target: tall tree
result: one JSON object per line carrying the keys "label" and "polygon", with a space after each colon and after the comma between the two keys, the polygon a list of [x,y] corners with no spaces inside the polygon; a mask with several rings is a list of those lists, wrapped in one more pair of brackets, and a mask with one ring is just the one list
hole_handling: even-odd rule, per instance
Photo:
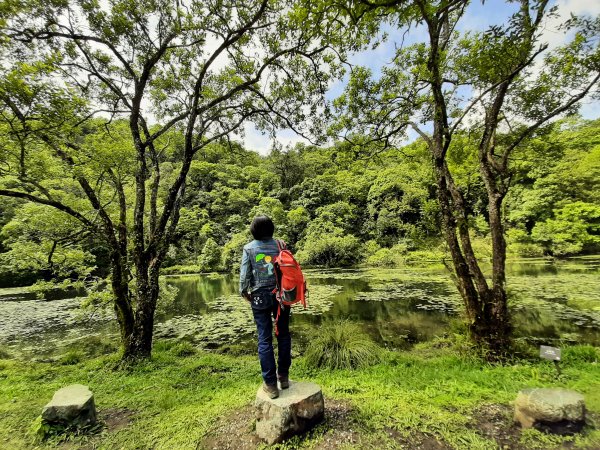
{"label": "tall tree", "polygon": [[[186,178],[195,154],[214,141],[226,142],[250,119],[268,129],[282,124],[302,131],[306,114],[320,106],[333,59],[327,45],[305,24],[322,22],[299,3],[264,0],[257,2],[222,1],[116,0],[108,3],[89,0],[8,2],[0,11],[1,43],[3,47],[0,92],[2,130],[5,138],[0,184],[0,194],[52,207],[78,220],[85,229],[101,237],[110,249],[112,291],[126,360],[147,357],[151,352],[154,316],[158,297],[160,269],[179,220],[180,204],[186,188]],[[127,139],[108,149],[88,136],[99,131],[98,116],[106,127],[105,140],[109,142],[115,123]],[[174,164],[174,172],[165,177],[160,164],[169,158]],[[319,30],[326,35],[341,25],[329,20]],[[56,179],[45,176],[44,167],[52,168]]]}
{"label": "tall tree", "polygon": [[[547,1],[518,0],[516,10],[506,24],[493,26],[485,32],[459,32],[469,2],[462,0],[416,0],[409,4],[391,1],[384,4],[362,1],[344,9],[357,21],[388,21],[401,26],[420,26],[428,36],[423,42],[399,48],[392,64],[385,67],[379,79],[374,79],[368,69],[354,68],[347,90],[335,103],[344,114],[334,130],[349,140],[361,132],[370,139],[391,146],[405,138],[408,128],[415,130],[429,148],[437,181],[437,196],[441,210],[443,231],[452,260],[452,268],[457,287],[464,300],[472,337],[477,343],[489,349],[492,357],[502,356],[509,348],[511,328],[507,306],[505,262],[506,250],[502,205],[511,181],[510,159],[521,144],[552,119],[575,111],[579,102],[587,95],[597,95],[600,76],[600,53],[598,42],[600,19],[571,19],[565,26],[565,33],[573,31],[570,43],[549,52],[541,37],[546,19],[554,14]],[[448,155],[462,142],[456,137],[467,132],[476,139],[479,172],[485,186],[493,255],[491,278],[486,277],[472,246],[469,222],[471,212],[465,198],[465,192],[456,181],[448,163]]]}

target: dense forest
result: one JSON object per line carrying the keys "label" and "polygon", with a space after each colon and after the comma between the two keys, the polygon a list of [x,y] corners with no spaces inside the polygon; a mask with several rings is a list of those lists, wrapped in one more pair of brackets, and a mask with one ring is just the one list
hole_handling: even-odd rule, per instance
{"label": "dense forest", "polygon": [[[274,149],[265,157],[234,142],[215,142],[195,155],[190,170],[175,237],[168,250],[163,273],[234,271],[239,267],[241,248],[250,238],[248,227],[252,217],[265,213],[275,220],[278,236],[288,242],[304,265],[334,267],[360,265],[392,267],[419,260],[440,261],[447,257],[447,251],[440,233],[440,215],[435,183],[427,150],[420,139],[401,148],[375,149],[366,151],[348,143],[322,147],[299,144],[286,150]],[[600,120],[569,119],[557,122],[543,129],[514,155],[511,162],[512,185],[505,203],[509,255],[513,257],[551,256],[559,257],[597,252],[600,248]],[[42,280],[86,280],[106,276],[108,251],[101,241],[82,231],[79,224],[64,213],[48,206],[5,198],[0,206],[0,282],[4,287]],[[490,255],[489,230],[484,190],[477,166],[475,146],[468,134],[463,134],[451,147],[449,161],[468,203],[476,252],[484,259]],[[85,140],[100,158],[111,157],[119,168],[128,168],[134,151],[124,134],[126,124],[117,122],[107,127],[100,121],[94,126],[90,125]],[[160,163],[161,199],[178,166],[178,135]],[[48,186],[67,184],[59,167],[53,167],[50,161],[40,160],[39,175]],[[126,189],[133,189],[133,172],[125,169],[123,183]]]}

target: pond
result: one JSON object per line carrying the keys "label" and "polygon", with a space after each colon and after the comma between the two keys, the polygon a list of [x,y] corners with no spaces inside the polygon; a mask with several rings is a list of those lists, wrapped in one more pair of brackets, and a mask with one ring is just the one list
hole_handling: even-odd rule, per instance
{"label": "pond", "polygon": [[[308,270],[307,275],[310,292],[308,310],[294,306],[292,318],[293,332],[301,342],[311,333],[332,321],[348,320],[360,323],[364,330],[384,346],[398,348],[451,332],[460,321],[463,309],[461,300],[447,272],[442,268],[407,267],[400,269]],[[557,262],[545,260],[525,260],[509,263],[509,300],[517,337],[541,343],[573,342],[600,345],[600,257],[586,257]],[[156,337],[184,339],[197,345],[212,348],[228,344],[251,344],[255,326],[248,306],[237,294],[237,278],[231,275],[211,274],[167,277],[167,282],[179,289],[172,304],[161,306],[157,312]],[[116,327],[110,311],[83,311],[79,308],[82,298],[62,298],[46,301],[33,299],[26,289],[0,289],[0,345],[8,350],[40,357],[55,352],[65,345],[90,336],[116,335]]]}

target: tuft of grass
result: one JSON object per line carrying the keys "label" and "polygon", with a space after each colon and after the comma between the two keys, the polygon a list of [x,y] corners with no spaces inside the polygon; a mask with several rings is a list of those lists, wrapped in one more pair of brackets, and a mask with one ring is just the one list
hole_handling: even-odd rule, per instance
{"label": "tuft of grass", "polygon": [[565,443],[571,443],[575,440],[573,436],[560,436],[544,433],[533,428],[521,430],[522,432],[519,441],[525,448],[535,450],[544,450],[554,448],[558,448]]}
{"label": "tuft of grass", "polygon": [[197,349],[189,342],[184,341],[179,343],[170,349],[171,353],[172,353],[176,356],[181,357],[185,357],[194,355],[197,353]]}
{"label": "tuft of grass", "polygon": [[562,358],[565,362],[570,363],[597,363],[600,357],[598,350],[594,347],[590,345],[576,345],[574,346],[570,346],[565,348]]}
{"label": "tuft of grass", "polygon": [[85,355],[80,351],[74,350],[70,350],[62,356],[60,357],[59,362],[62,365],[74,365],[79,364],[83,359],[84,361]]}
{"label": "tuft of grass", "polygon": [[0,347],[0,359],[11,359],[12,357],[12,355],[7,351]]}
{"label": "tuft of grass", "polygon": [[77,341],[67,346],[66,348],[69,352],[78,353],[82,353],[87,357],[93,357],[111,354],[118,351],[119,347],[114,338],[108,338],[100,336],[88,336],[83,339]]}
{"label": "tuft of grass", "polygon": [[354,369],[361,368],[376,364],[380,361],[381,351],[380,347],[365,334],[358,325],[350,322],[345,322],[325,324],[321,329],[319,333],[308,345],[305,354],[308,365],[316,368],[339,369]]}

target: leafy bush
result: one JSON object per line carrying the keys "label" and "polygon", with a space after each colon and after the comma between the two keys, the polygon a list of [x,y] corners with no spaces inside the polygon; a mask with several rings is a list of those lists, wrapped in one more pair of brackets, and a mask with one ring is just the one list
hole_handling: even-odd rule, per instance
{"label": "leafy bush", "polygon": [[309,343],[305,353],[307,364],[316,368],[339,369],[352,369],[364,367],[378,363],[381,358],[381,348],[364,333],[358,325],[350,322],[345,321],[340,323],[332,323],[326,324],[319,330],[319,334]]}
{"label": "leafy bush", "polygon": [[359,240],[353,235],[340,236],[328,234],[318,235],[319,236],[311,235],[307,236],[302,250],[297,253],[297,258],[302,264],[315,265],[322,265],[328,267],[344,267],[351,266],[357,263],[361,257]]}
{"label": "leafy bush", "polygon": [[481,260],[491,260],[492,254],[492,248],[490,239],[482,236],[472,235],[471,238],[471,244],[476,256]]}
{"label": "leafy bush", "polygon": [[418,250],[412,251],[407,254],[405,258],[406,262],[411,263],[428,263],[436,261],[440,262],[449,255],[440,247],[422,250]]}
{"label": "leafy bush", "polygon": [[198,259],[198,265],[201,271],[203,272],[219,270],[221,261],[221,248],[212,238],[208,238]]}
{"label": "leafy bush", "polygon": [[539,257],[544,255],[544,249],[538,244],[533,242],[532,238],[527,233],[523,228],[512,228],[507,230],[506,236],[507,246],[507,254],[522,257]]}
{"label": "leafy bush", "polygon": [[222,263],[225,271],[234,272],[239,272],[242,255],[243,246],[252,240],[249,230],[244,231],[233,235],[228,243],[224,246],[222,254]]}
{"label": "leafy bush", "polygon": [[166,267],[161,269],[161,274],[165,275],[184,274],[197,273],[202,271],[199,265],[173,265],[175,266]]}
{"label": "leafy bush", "polygon": [[367,265],[377,267],[395,267],[396,263],[393,257],[394,256],[392,250],[388,248],[381,248],[367,259]]}
{"label": "leafy bush", "polygon": [[557,210],[553,211],[555,217],[536,224],[531,233],[532,240],[541,245],[547,253],[558,256],[575,254],[585,251],[597,250],[600,245],[600,206],[589,203],[579,201],[570,203]]}

